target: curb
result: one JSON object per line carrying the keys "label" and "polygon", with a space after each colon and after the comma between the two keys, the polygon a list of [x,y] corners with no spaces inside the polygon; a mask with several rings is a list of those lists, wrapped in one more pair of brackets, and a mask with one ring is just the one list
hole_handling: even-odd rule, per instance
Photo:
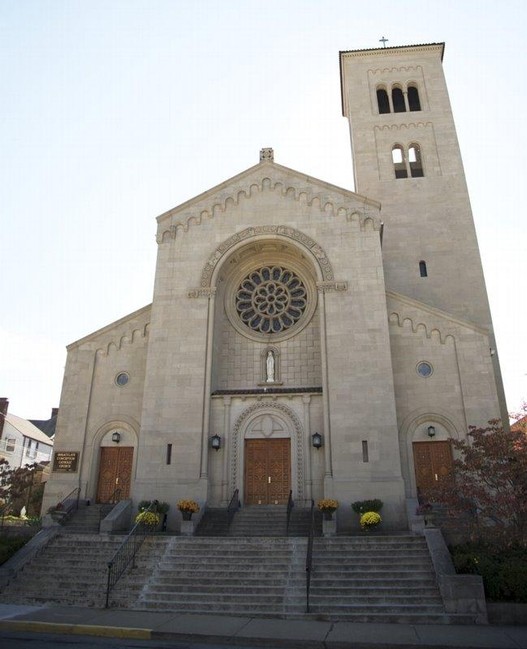
{"label": "curb", "polygon": [[152,639],[152,630],[150,629],[89,625],[43,622],[20,620],[2,620],[0,623],[0,629],[15,631],[28,631],[36,633],[45,633],[66,634],[135,639]]}

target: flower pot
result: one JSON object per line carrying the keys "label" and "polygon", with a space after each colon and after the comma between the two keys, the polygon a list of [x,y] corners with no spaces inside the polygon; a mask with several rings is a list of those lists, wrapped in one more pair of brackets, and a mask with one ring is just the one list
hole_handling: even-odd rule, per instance
{"label": "flower pot", "polygon": [[323,512],[323,516],[324,520],[332,520],[333,518],[333,516],[334,510],[324,510]]}
{"label": "flower pot", "polygon": [[181,535],[186,536],[190,536],[194,535],[194,521],[188,520],[184,520],[181,522],[180,531]]}
{"label": "flower pot", "polygon": [[192,517],[193,512],[186,511],[182,511],[182,517],[184,521],[190,521]]}
{"label": "flower pot", "polygon": [[330,536],[334,536],[336,535],[336,531],[337,521],[333,519],[323,519],[322,523],[323,525],[323,536],[325,537]]}

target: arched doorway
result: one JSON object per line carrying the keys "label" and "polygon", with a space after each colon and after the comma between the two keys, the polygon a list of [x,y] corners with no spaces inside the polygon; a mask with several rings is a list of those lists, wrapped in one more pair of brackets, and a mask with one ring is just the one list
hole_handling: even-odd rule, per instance
{"label": "arched doorway", "polygon": [[271,505],[286,504],[291,490],[295,499],[303,499],[304,489],[304,463],[303,430],[300,421],[294,411],[284,404],[265,400],[256,402],[247,408],[239,417],[233,429],[232,450],[232,473],[233,487],[242,486],[241,498],[244,505]]}
{"label": "arched doorway", "polygon": [[119,489],[119,500],[126,499],[129,497],[132,471],[133,457],[133,447],[101,447],[100,451],[99,474],[96,503],[105,503],[110,502],[115,499],[115,492]]}
{"label": "arched doorway", "polygon": [[100,430],[99,457],[98,468],[95,476],[97,488],[95,498],[97,503],[106,503],[129,498],[131,489],[134,466],[134,454],[136,435],[126,424],[116,425],[111,423],[106,425]]}
{"label": "arched doorway", "polygon": [[451,443],[448,441],[441,441],[417,441],[413,442],[413,451],[415,472],[416,486],[418,496],[426,497],[427,492],[438,484],[453,480],[453,459]]}
{"label": "arched doorway", "polygon": [[288,500],[291,482],[291,451],[289,438],[269,439],[245,439],[245,505],[256,505],[285,504]]}

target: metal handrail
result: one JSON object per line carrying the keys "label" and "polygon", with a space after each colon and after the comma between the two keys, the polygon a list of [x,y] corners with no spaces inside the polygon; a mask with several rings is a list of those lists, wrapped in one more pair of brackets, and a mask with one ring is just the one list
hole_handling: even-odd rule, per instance
{"label": "metal handrail", "polygon": [[294,502],[292,496],[292,490],[290,490],[288,500],[287,506],[286,521],[286,536],[288,535],[289,531],[289,527],[292,510],[294,506]]}
{"label": "metal handrail", "polygon": [[314,528],[315,521],[314,510],[314,500],[311,500],[310,517],[310,521],[306,557],[306,613],[310,613],[310,591],[311,577],[313,565],[313,550]]}
{"label": "metal handrail", "polygon": [[[80,491],[80,487],[77,487],[69,493],[66,497],[61,500],[59,504],[62,505],[63,509],[69,511],[73,511],[77,510],[79,505]],[[71,505],[67,505],[68,501],[73,501]]]}
{"label": "metal handrail", "polygon": [[[146,537],[151,531],[151,527],[139,521],[134,525],[129,533],[107,564],[108,568],[105,608],[109,607],[109,599],[110,593],[131,562],[135,568],[135,557],[143,543]],[[145,512],[153,512],[157,510],[158,501],[154,500]]]}
{"label": "metal handrail", "polygon": [[227,509],[227,522],[228,526],[230,526],[236,512],[240,507],[239,494],[239,489],[235,489],[232,496]]}
{"label": "metal handrail", "polygon": [[79,506],[80,491],[80,487],[76,487],[75,489],[71,491],[68,495],[61,500],[54,509],[58,512],[63,512],[64,516],[61,517],[61,521],[62,523],[70,517],[74,512],[78,510]]}

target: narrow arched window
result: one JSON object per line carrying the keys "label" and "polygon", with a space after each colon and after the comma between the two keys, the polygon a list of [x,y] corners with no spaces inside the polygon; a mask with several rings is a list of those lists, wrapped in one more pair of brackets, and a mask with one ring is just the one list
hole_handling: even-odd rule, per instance
{"label": "narrow arched window", "polygon": [[393,108],[394,112],[405,112],[406,110],[404,95],[402,89],[399,87],[394,87],[392,90],[392,98]]}
{"label": "narrow arched window", "polygon": [[411,177],[423,177],[424,175],[420,148],[418,144],[412,143],[409,148],[408,155],[410,170]]}
{"label": "narrow arched window", "polygon": [[394,165],[395,177],[398,178],[407,178],[408,174],[405,162],[404,153],[403,147],[399,145],[395,145],[392,149],[392,160]]}
{"label": "narrow arched window", "polygon": [[427,277],[428,275],[427,270],[427,266],[425,261],[421,260],[419,263],[419,269],[421,278],[422,277]]}
{"label": "narrow arched window", "polygon": [[387,93],[386,89],[382,88],[377,88],[377,98],[379,114],[390,113],[390,109],[388,93]]}
{"label": "narrow arched window", "polygon": [[421,109],[418,88],[413,85],[408,85],[408,102],[410,111],[420,111]]}

